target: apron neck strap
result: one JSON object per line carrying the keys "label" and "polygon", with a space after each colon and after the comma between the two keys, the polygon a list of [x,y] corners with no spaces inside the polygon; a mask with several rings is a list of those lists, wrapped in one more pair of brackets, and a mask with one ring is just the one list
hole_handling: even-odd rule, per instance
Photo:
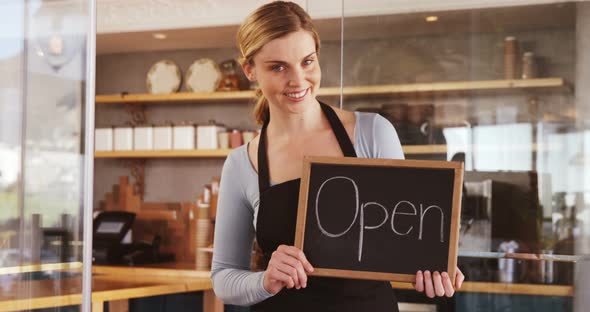
{"label": "apron neck strap", "polygon": [[[322,110],[329,122],[341,149],[345,157],[357,157],[354,147],[342,123],[332,107],[319,101]],[[266,132],[270,118],[263,126],[261,131],[258,149],[258,179],[260,192],[264,191],[270,187],[270,180],[268,164],[266,136]]]}

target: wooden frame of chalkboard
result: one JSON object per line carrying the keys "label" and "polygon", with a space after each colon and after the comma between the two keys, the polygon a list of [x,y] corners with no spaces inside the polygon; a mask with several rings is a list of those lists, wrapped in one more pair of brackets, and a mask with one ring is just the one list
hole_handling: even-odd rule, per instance
{"label": "wooden frame of chalkboard", "polygon": [[[411,160],[369,159],[342,157],[308,157],[304,158],[297,216],[297,224],[295,236],[295,246],[304,251],[315,270],[309,275],[333,277],[393,281],[414,282],[416,270],[447,271],[454,285],[457,261],[458,242],[463,176],[463,164],[458,162]],[[319,204],[320,194],[328,181],[339,178],[341,186],[347,183],[354,187],[354,191],[346,192],[331,185],[334,196],[328,200],[328,207],[336,207],[331,216],[339,217],[346,214],[344,199],[354,193],[356,200],[354,219],[346,231],[335,234],[333,228],[345,229],[340,224],[332,225],[332,232],[325,230],[331,220],[320,222]],[[443,209],[431,203],[419,203],[419,212],[414,204],[405,200],[399,201],[391,213],[391,219],[386,207],[376,201],[360,203],[359,199],[368,199],[371,195],[361,194],[367,190],[375,196],[383,198],[405,189],[404,196],[409,196],[416,200],[444,199],[446,209],[451,211],[451,218],[445,218]],[[374,211],[380,206],[385,217],[378,227],[373,223],[370,227],[362,223],[371,221],[364,213],[370,205]],[[414,230],[414,226],[394,221],[395,216],[403,221],[412,216],[419,218],[418,240],[419,244],[414,244],[409,234]],[[433,223],[433,213],[425,216],[431,207],[436,207],[440,212],[440,223]],[[365,260],[368,265],[361,263],[361,257],[369,258],[372,254],[363,248],[368,245],[373,248],[375,263]],[[359,205],[360,211],[358,238],[358,250],[357,239],[351,230],[359,215]],[[423,224],[438,226],[440,232],[428,231],[423,235]],[[391,179],[385,182],[402,182],[396,184],[374,183],[374,179]],[[412,184],[429,187],[430,189],[416,191]],[[424,243],[436,236],[440,233],[440,242]],[[402,243],[399,247],[392,247],[397,243],[391,239],[390,234]],[[347,171],[360,181],[356,181],[347,177]],[[401,202],[405,207],[406,211],[397,211]],[[386,235],[383,225],[390,220]],[[315,208],[315,213],[308,213],[310,205]],[[315,201],[315,205],[310,204],[310,192]],[[412,268],[420,263],[427,267]],[[399,231],[399,227],[405,226],[406,232]],[[379,189],[386,184],[387,191]],[[375,238],[378,231],[382,232],[380,237]],[[398,271],[394,266],[405,267]],[[413,207],[413,214],[406,210]],[[396,181],[398,177],[406,180]],[[354,251],[348,245],[354,245]],[[443,243],[446,236],[448,243]],[[429,268],[429,264],[435,265]]]}

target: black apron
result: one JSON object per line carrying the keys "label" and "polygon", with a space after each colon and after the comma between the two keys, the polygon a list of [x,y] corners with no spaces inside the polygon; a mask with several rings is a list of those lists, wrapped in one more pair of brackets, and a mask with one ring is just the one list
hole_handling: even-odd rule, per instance
{"label": "black apron", "polygon": [[[298,290],[285,288],[271,298],[252,306],[251,311],[389,311],[398,311],[397,302],[389,282],[308,276],[307,287]],[[263,270],[267,267],[272,254],[281,244],[293,246],[294,242],[300,185],[300,179],[290,180],[271,187],[268,167],[266,143],[266,130],[268,122],[262,127],[258,151],[259,203],[256,231],[256,239],[263,252],[264,264]],[[320,102],[323,113],[327,118],[336,137],[345,157],[356,157],[356,152],[342,124],[333,109],[329,106]]]}

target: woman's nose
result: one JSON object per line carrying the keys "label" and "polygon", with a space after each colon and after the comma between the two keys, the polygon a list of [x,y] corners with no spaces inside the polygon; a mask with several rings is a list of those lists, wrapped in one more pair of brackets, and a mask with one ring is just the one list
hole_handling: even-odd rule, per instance
{"label": "woman's nose", "polygon": [[290,71],[290,74],[288,78],[289,80],[288,82],[289,86],[298,86],[302,85],[305,80],[305,75],[306,75],[305,71],[301,68],[294,68],[294,69]]}

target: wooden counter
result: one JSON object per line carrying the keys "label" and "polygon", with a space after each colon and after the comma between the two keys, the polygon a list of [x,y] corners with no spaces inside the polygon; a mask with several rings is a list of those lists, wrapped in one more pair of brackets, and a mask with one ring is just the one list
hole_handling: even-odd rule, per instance
{"label": "wooden counter", "polygon": [[0,275],[15,274],[35,272],[54,271],[66,271],[77,270],[82,268],[82,262],[75,261],[77,262],[54,263],[34,264],[23,265],[11,267],[4,267],[0,268]]}
{"label": "wooden counter", "polygon": [[[474,282],[466,281],[458,291],[462,292],[527,295],[554,296],[573,296],[573,286],[560,285],[522,284],[487,282]],[[120,267],[98,266],[93,267],[93,272],[105,274],[121,274],[124,272],[129,272],[135,275],[140,275],[159,276],[172,278],[182,276],[200,278],[209,276],[210,272],[206,271],[196,271],[193,263],[165,263],[163,264],[155,264],[148,267]],[[392,287],[399,289],[414,289],[411,283],[395,282],[391,282]]]}
{"label": "wooden counter", "polygon": [[[110,306],[111,310],[125,310],[128,299],[198,291],[204,291],[203,310],[207,312],[212,311],[223,311],[223,303],[215,297],[212,288],[209,272],[187,272],[180,270],[119,267],[107,267],[93,266],[92,295],[92,312],[102,312],[104,302],[118,303],[118,309]],[[33,280],[24,281],[16,279],[12,281],[6,278],[1,281],[0,294],[0,311],[28,310],[81,304],[82,276],[55,279]]]}
{"label": "wooden counter", "polygon": [[[93,266],[92,304],[94,312],[102,312],[104,302],[111,302],[110,311],[127,310],[127,299],[199,291],[204,291],[203,311],[223,311],[223,303],[214,296],[209,271],[195,271],[194,264],[186,263],[168,263],[139,267],[103,266]],[[81,294],[82,284],[81,276],[57,279],[35,280],[22,281],[17,279],[13,282],[6,278],[0,281],[0,312],[4,311],[25,310],[73,305],[80,305],[82,298]],[[553,296],[562,296],[569,297],[573,296],[573,286],[498,283],[484,282],[465,282],[459,292]],[[392,282],[392,287],[399,289],[414,289],[410,283]],[[75,273],[81,271],[76,265]]]}
{"label": "wooden counter", "polygon": [[162,263],[160,264],[155,264],[131,267],[125,266],[101,266],[96,265],[92,267],[92,273],[99,274],[118,275],[120,274],[136,276],[163,277],[168,278],[188,277],[189,278],[210,279],[210,271],[197,271],[195,264],[189,263]]}
{"label": "wooden counter", "polygon": [[[522,284],[487,282],[474,282],[466,281],[458,291],[463,292],[489,293],[500,294],[535,295],[548,296],[573,296],[573,286],[563,285]],[[184,276],[189,277],[208,277],[211,272],[205,271],[196,271],[193,263],[165,263],[163,264],[155,264],[148,267],[127,267],[105,266],[97,266],[93,267],[93,272],[107,274],[120,274],[125,271],[130,272],[136,275],[142,275],[174,277]],[[392,287],[399,289],[414,289],[411,283],[395,282],[391,282]]]}
{"label": "wooden counter", "polygon": [[[572,286],[560,285],[521,284],[486,282],[470,282],[466,281],[458,291],[459,292],[481,293],[500,294],[523,295],[550,296],[555,296],[572,297],[574,293]],[[400,289],[414,289],[411,283],[393,282],[391,284],[393,288]]]}

